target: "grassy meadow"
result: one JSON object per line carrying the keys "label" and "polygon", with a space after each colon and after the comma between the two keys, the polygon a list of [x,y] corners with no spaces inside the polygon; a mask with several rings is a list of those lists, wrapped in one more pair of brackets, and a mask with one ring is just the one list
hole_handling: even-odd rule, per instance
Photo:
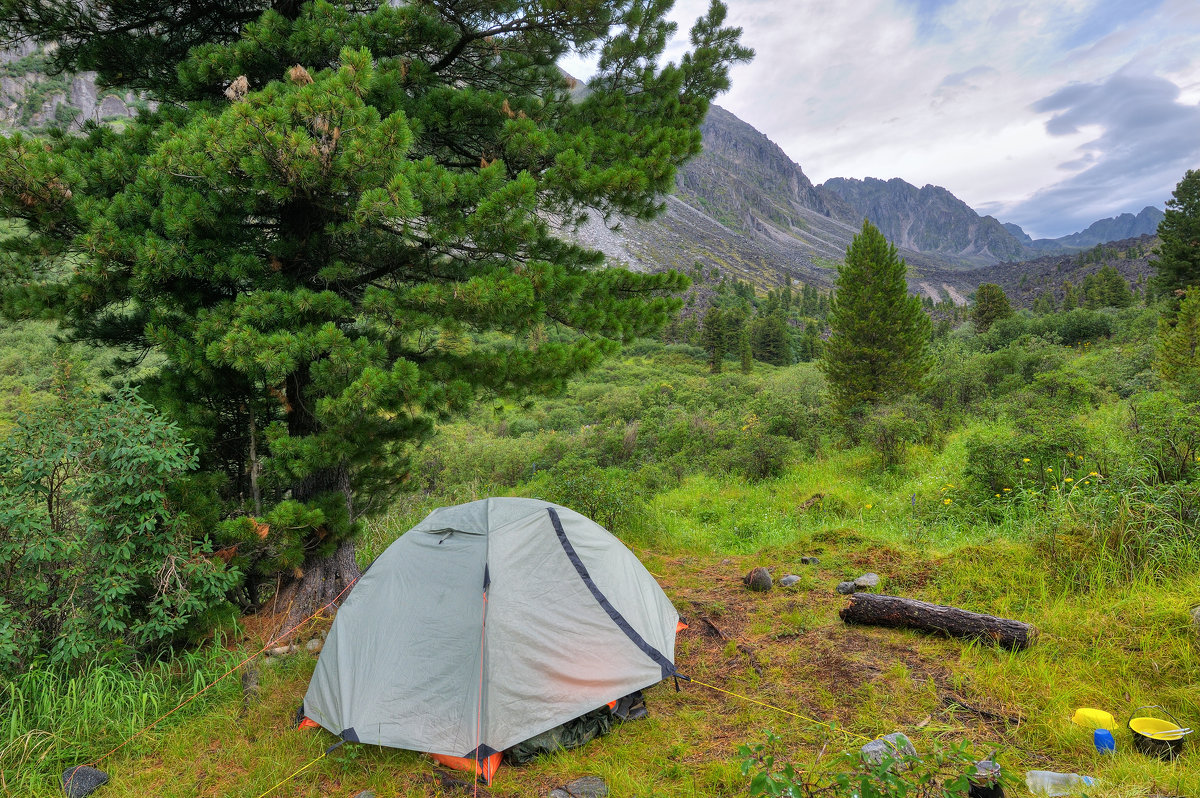
{"label": "grassy meadow", "polygon": [[[813,363],[709,372],[704,353],[690,346],[641,341],[572,384],[563,395],[520,403],[485,400],[415,453],[412,472],[385,512],[366,521],[357,552],[364,566],[433,507],[495,495],[535,496],[567,504],[599,520],[633,549],[690,623],[677,640],[676,664],[694,683],[662,683],[645,691],[650,715],[576,750],[501,769],[493,785],[478,794],[532,797],[585,774],[603,777],[613,796],[729,796],[750,794],[738,747],[767,742],[776,756],[812,773],[831,772],[839,756],[882,734],[903,730],[922,754],[965,743],[982,759],[994,751],[1016,796],[1029,768],[1077,772],[1097,777],[1093,796],[1187,796],[1200,794],[1200,753],[1191,742],[1180,760],[1167,764],[1136,753],[1124,723],[1138,706],[1162,705],[1189,727],[1200,723],[1200,637],[1188,613],[1200,600],[1200,550],[1193,428],[1162,393],[1152,368],[1154,312],[1137,308],[1103,314],[1106,334],[1069,337],[1008,328],[977,336],[968,324],[935,342],[937,365],[927,390],[907,405],[847,431],[826,415],[823,379]],[[337,739],[324,731],[295,731],[292,718],[315,664],[311,653],[253,660],[262,684],[258,701],[244,702],[239,669],[144,734],[123,741],[262,647],[270,619],[250,618],[170,661],[136,668],[101,666],[84,674],[30,673],[0,687],[0,795],[54,796],[64,767],[97,760],[113,779],[98,796],[227,796],[351,796],[368,789],[383,797],[462,794],[420,753],[349,744],[314,762]],[[881,576],[880,592],[1027,621],[1041,630],[1037,644],[1022,653],[907,631],[844,625],[837,614],[847,601],[833,587],[868,571]],[[1096,753],[1089,732],[1069,722],[1075,708],[1107,709],[1121,722],[1115,756]],[[741,578],[759,565],[801,578],[795,586],[752,594]]]}

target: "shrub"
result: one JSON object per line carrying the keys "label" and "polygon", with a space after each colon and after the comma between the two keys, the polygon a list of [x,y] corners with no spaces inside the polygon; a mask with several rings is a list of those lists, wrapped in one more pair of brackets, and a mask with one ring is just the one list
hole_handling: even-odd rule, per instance
{"label": "shrub", "polygon": [[924,437],[924,433],[921,416],[925,416],[920,406],[910,401],[875,408],[865,419],[863,437],[880,457],[884,468],[890,468],[902,462],[907,445],[916,442]]}
{"label": "shrub", "polygon": [[179,511],[171,486],[196,464],[196,455],[174,425],[164,420],[131,390],[124,390],[107,403],[62,386],[59,401],[20,417],[0,448],[0,578],[6,602],[0,621],[0,671],[19,669],[35,658],[47,657],[52,663],[73,666],[105,655],[127,660],[134,652],[150,652],[204,630],[225,604],[224,595],[237,583],[238,573],[213,556],[209,542],[195,538],[187,515]]}
{"label": "shrub", "polygon": [[[792,798],[928,798],[947,796],[966,796],[971,785],[969,777],[976,772],[976,762],[983,758],[972,751],[969,743],[963,742],[946,748],[938,747],[923,757],[898,752],[894,755],[885,755],[877,764],[860,751],[847,752],[824,761],[820,759],[812,766],[801,768],[786,760],[782,761],[774,754],[781,746],[780,739],[768,731],[766,744],[739,747],[743,775],[750,777],[749,792],[750,796],[785,796]],[[1001,784],[1005,785],[1006,777],[1001,776]]]}
{"label": "shrub", "polygon": [[1197,457],[1200,452],[1200,403],[1187,403],[1171,393],[1157,392],[1136,398],[1131,407],[1131,425],[1141,453],[1151,467],[1155,482],[1166,483],[1188,480],[1197,470]]}
{"label": "shrub", "polygon": [[548,474],[544,474],[533,485],[534,494],[543,499],[567,506],[589,517],[611,531],[617,532],[632,525],[636,515],[644,511],[643,497],[639,484],[626,469],[618,468],[602,468],[572,453],[563,458]]}

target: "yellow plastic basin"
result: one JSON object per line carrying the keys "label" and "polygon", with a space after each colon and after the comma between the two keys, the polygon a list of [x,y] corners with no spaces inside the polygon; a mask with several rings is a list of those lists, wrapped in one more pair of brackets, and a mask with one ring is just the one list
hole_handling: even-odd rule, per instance
{"label": "yellow plastic basin", "polygon": [[1182,729],[1175,722],[1151,717],[1143,717],[1130,720],[1129,725],[1130,729],[1146,737],[1161,740],[1178,740],[1187,733]]}
{"label": "yellow plastic basin", "polygon": [[1115,730],[1116,722],[1113,716],[1108,712],[1094,708],[1083,707],[1076,710],[1071,720],[1075,723],[1089,728]]}

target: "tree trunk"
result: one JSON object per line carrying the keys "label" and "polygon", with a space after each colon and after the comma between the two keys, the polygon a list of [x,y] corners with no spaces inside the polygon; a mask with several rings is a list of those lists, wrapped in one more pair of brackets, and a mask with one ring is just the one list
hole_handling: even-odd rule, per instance
{"label": "tree trunk", "polygon": [[[285,613],[277,634],[285,634],[334,601],[361,573],[356,563],[353,538],[343,531],[344,535],[333,555],[323,558],[308,557],[299,573],[284,582],[271,604],[273,613]],[[339,493],[344,497],[348,518],[352,521],[354,517],[352,499],[353,495],[349,471],[345,464],[319,468],[291,485],[291,497],[297,501],[306,502],[324,494]],[[309,368],[304,364],[287,382],[289,436],[296,437],[314,434],[320,429],[319,423],[306,406],[305,389],[309,382]],[[306,544],[320,542],[306,540]]]}
{"label": "tree trunk", "polygon": [[858,593],[851,596],[848,605],[838,613],[844,622],[898,628],[912,628],[958,638],[977,639],[1013,650],[1024,650],[1035,642],[1038,633],[1036,628],[1023,622],[970,612],[954,607],[933,604],[911,599],[866,593]]}
{"label": "tree trunk", "polygon": [[342,541],[333,555],[325,559],[307,562],[299,578],[293,578],[282,585],[275,598],[270,604],[274,611],[284,613],[284,618],[278,626],[276,641],[287,640],[296,627],[337,599],[349,585],[362,574],[355,559],[354,542],[349,538]]}

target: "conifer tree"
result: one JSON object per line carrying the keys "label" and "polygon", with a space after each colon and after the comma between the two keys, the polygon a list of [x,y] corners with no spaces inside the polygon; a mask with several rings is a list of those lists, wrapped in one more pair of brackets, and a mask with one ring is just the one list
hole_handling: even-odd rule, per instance
{"label": "conifer tree", "polygon": [[1156,368],[1165,380],[1177,386],[1188,401],[1200,401],[1200,286],[1193,286],[1186,290],[1178,312],[1173,320],[1160,319],[1158,334]]}
{"label": "conifer tree", "polygon": [[740,337],[739,342],[740,369],[743,374],[750,374],[753,369],[753,357],[750,338],[749,328],[743,327]]}
{"label": "conifer tree", "polygon": [[1063,290],[1064,294],[1061,309],[1064,313],[1076,309],[1079,304],[1075,288],[1070,281],[1063,282]]}
{"label": "conifer tree", "polygon": [[[40,140],[19,134],[0,142],[0,214],[23,219],[31,236],[11,245],[6,312],[57,312],[75,339],[123,347],[135,360],[153,352],[163,363],[142,391],[200,447],[201,463],[230,519],[221,528],[238,546],[244,569],[286,576],[277,603],[299,617],[337,595],[358,572],[352,543],[359,518],[380,506],[404,475],[407,454],[441,416],[465,408],[478,396],[554,391],[624,341],[657,330],[677,307],[686,278],[602,268],[603,256],[560,237],[550,220],[578,223],[587,213],[652,218],[679,165],[700,151],[699,126],[714,95],[728,87],[728,66],[751,56],[717,0],[691,30],[692,49],[677,64],[660,62],[671,32],[670,0],[432,0],[386,3],[215,0],[177,5],[141,0],[109,4],[38,0],[0,0],[0,35],[55,43],[55,66],[71,71],[96,70],[103,85],[141,92],[155,106],[122,129],[90,124],[81,135]],[[570,51],[596,54],[597,74],[580,93],[555,64]],[[574,337],[544,335],[547,326],[588,333]]]}
{"label": "conifer tree", "polygon": [[831,304],[830,317],[831,335],[825,344],[820,363],[829,381],[835,411],[844,416],[859,416],[872,406],[890,401],[918,388],[930,370],[929,343],[932,322],[922,309],[919,297],[909,296],[905,279],[906,263],[878,229],[866,221],[848,249],[845,262],[839,266],[837,285]]}
{"label": "conifer tree", "polygon": [[701,327],[701,347],[708,353],[710,369],[713,374],[720,373],[724,356],[727,348],[727,339],[726,314],[715,304],[708,309],[703,319]]}
{"label": "conifer tree", "polygon": [[1155,251],[1156,258],[1152,263],[1156,270],[1154,285],[1160,295],[1171,295],[1190,286],[1200,285],[1200,170],[1189,170],[1173,192],[1171,199],[1166,202],[1166,210],[1157,232],[1161,242]]}
{"label": "conifer tree", "polygon": [[975,303],[972,312],[972,319],[978,332],[985,333],[995,321],[1012,315],[1012,308],[1006,295],[999,285],[991,283],[986,283],[977,287]]}

